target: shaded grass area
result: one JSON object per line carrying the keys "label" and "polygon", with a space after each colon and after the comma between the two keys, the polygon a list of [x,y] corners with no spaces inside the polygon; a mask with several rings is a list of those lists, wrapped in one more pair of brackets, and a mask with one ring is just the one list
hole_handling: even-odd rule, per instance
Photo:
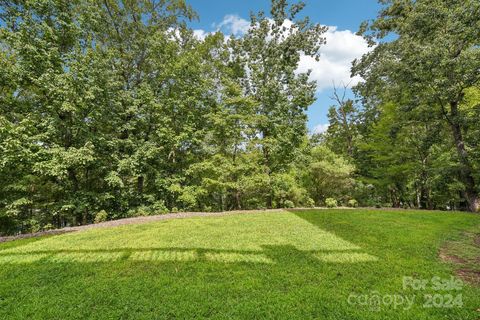
{"label": "shaded grass area", "polygon": [[[475,319],[479,318],[480,291],[478,287],[467,285],[454,294],[462,294],[462,308],[424,308],[424,294],[449,294],[449,291],[403,289],[403,277],[430,279],[435,276],[447,279],[455,273],[452,265],[441,261],[438,256],[440,248],[466,230],[478,229],[480,217],[471,214],[416,211],[340,210],[310,210],[300,211],[172,220],[88,231],[41,238],[20,240],[0,245],[0,319],[115,319],[224,318],[347,319],[357,318],[380,319]],[[352,303],[349,296],[376,295],[383,296],[396,294],[416,298],[410,309],[390,304],[379,305]],[[454,250],[463,251],[462,245]]]}
{"label": "shaded grass area", "polygon": [[469,229],[457,234],[444,244],[440,250],[440,256],[443,261],[451,264],[454,269],[457,276],[463,280],[480,287],[480,226],[476,226],[473,228]]}

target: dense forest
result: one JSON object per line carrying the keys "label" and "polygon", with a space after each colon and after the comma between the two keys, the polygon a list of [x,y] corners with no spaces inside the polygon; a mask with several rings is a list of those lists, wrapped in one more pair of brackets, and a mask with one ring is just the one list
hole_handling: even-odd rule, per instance
{"label": "dense forest", "polygon": [[0,0],[0,234],[27,232],[133,216],[180,211],[216,211],[242,209],[326,206],[382,206],[479,211],[480,155],[480,1],[476,0],[382,0],[383,8],[376,19],[361,25],[359,31],[369,42],[373,50],[352,63],[352,76],[360,76],[364,80],[354,87],[355,99],[345,99],[346,86],[337,88],[329,112],[330,128],[323,134],[308,134],[306,110],[315,101],[316,83],[297,69],[301,54],[322,60],[319,50],[325,42],[326,27],[310,21],[301,14],[304,4],[273,0],[270,13],[252,13],[248,33],[235,37],[216,32],[201,39],[189,28],[189,21],[198,17],[185,0]]}

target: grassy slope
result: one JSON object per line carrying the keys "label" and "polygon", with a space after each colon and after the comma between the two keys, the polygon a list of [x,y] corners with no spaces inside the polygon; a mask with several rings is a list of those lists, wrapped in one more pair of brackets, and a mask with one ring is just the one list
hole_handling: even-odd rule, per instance
{"label": "grassy slope", "polygon": [[[480,314],[480,287],[466,286],[462,291],[464,307],[460,308],[423,308],[424,295],[447,292],[402,290],[402,276],[426,279],[436,276],[447,278],[453,274],[453,266],[438,260],[438,248],[465,230],[480,232],[480,216],[458,213],[399,211],[335,210],[312,210],[292,213],[267,213],[205,218],[192,218],[93,230],[38,239],[21,240],[0,245],[0,319],[149,319],[205,317],[222,318],[261,318],[390,319],[477,319]],[[347,301],[349,294],[371,293],[415,295],[415,302],[411,310],[387,306],[377,308],[350,305]]]}

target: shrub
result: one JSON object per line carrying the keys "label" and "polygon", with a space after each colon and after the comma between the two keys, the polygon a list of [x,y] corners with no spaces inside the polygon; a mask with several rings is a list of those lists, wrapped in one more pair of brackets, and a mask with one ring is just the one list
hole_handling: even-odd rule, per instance
{"label": "shrub", "polygon": [[261,199],[254,197],[255,198],[247,199],[246,204],[246,209],[257,209],[261,210],[266,209],[266,206],[263,200],[264,199]]}
{"label": "shrub", "polygon": [[336,154],[326,146],[322,145],[312,148],[305,174],[304,184],[312,198],[317,199],[324,199],[324,197],[329,197],[337,199],[341,199],[346,195],[351,194],[352,190],[353,179],[352,175],[355,170],[354,166],[350,164],[348,160]]}
{"label": "shrub", "polygon": [[277,207],[292,208],[296,206],[305,202],[308,197],[308,191],[300,185],[294,173],[292,172],[287,173],[275,174],[271,176],[271,181],[270,185],[266,185],[267,191],[269,187],[273,193],[273,197],[272,202],[276,202],[277,205],[272,207]]}
{"label": "shrub", "polygon": [[44,225],[42,229],[45,231],[56,229],[55,228],[51,223],[47,223],[49,224]]}
{"label": "shrub", "polygon": [[347,204],[349,205],[347,206],[354,208],[358,207],[358,203],[357,200],[353,199],[350,199]]}
{"label": "shrub", "polygon": [[337,207],[337,200],[332,198],[327,198],[325,201],[326,207],[331,208]]}
{"label": "shrub", "polygon": [[311,198],[309,197],[306,199],[305,206],[311,208],[315,207],[315,201]]}
{"label": "shrub", "polygon": [[108,213],[104,210],[100,210],[102,211],[97,212],[95,216],[94,222],[95,224],[107,221],[108,219]]}
{"label": "shrub", "polygon": [[41,227],[39,222],[35,219],[29,219],[26,224],[27,228],[26,227],[27,232],[29,232],[33,233],[41,231]]}
{"label": "shrub", "polygon": [[149,207],[144,205],[139,206],[135,211],[134,209],[134,215],[132,216],[137,217],[144,216],[148,216],[152,215],[152,208]]}
{"label": "shrub", "polygon": [[15,232],[17,228],[17,221],[12,218],[14,217],[6,216],[2,216],[2,212],[0,210],[0,236],[11,234]]}
{"label": "shrub", "polygon": [[[134,209],[129,209],[123,217],[119,217],[120,218],[127,218],[136,217],[136,210]],[[114,217],[117,218],[118,218],[118,217]]]}
{"label": "shrub", "polygon": [[161,214],[168,213],[169,211],[165,204],[166,203],[162,200],[158,200],[160,201],[155,201],[152,206],[153,215],[154,214]]}
{"label": "shrub", "polygon": [[295,206],[293,202],[289,200],[285,200],[284,203],[284,208],[294,208],[294,206]]}

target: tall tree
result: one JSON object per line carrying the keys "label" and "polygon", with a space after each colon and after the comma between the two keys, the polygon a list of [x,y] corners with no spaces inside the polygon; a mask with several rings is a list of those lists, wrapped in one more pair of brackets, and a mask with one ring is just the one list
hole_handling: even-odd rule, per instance
{"label": "tall tree", "polygon": [[[245,71],[242,82],[246,95],[251,96],[256,103],[257,127],[257,144],[261,146],[266,173],[270,176],[275,173],[286,170],[295,157],[295,152],[304,140],[306,133],[306,109],[315,99],[316,84],[309,80],[309,72],[300,74],[296,72],[301,55],[304,54],[319,58],[319,48],[325,42],[321,35],[326,31],[326,27],[311,23],[308,18],[297,19],[298,15],[305,5],[301,2],[297,4],[289,5],[286,0],[272,0],[271,12],[271,19],[262,12],[251,16],[251,25],[246,34],[239,40],[237,45],[240,49],[236,51]],[[272,194],[268,201],[268,206],[272,207],[273,189]]]}
{"label": "tall tree", "polygon": [[336,104],[330,107],[328,113],[329,125],[326,136],[326,141],[332,151],[345,156],[352,158],[353,156],[356,139],[358,134],[356,124],[356,119],[358,115],[358,111],[352,99],[347,99],[346,96],[348,85],[344,84],[341,91],[334,86],[334,92],[332,98]]}
{"label": "tall tree", "polygon": [[478,211],[480,207],[478,184],[474,176],[471,156],[464,137],[466,128],[463,114],[459,106],[463,102],[466,90],[480,84],[480,2],[476,0],[453,1],[445,0],[381,0],[384,6],[376,20],[371,23],[364,23],[360,31],[372,44],[381,39],[392,40],[378,43],[374,50],[355,63],[352,74],[359,75],[365,79],[365,83],[360,84],[357,89],[370,103],[384,96],[384,90],[390,91],[389,98],[403,103],[406,112],[421,105],[427,105],[434,109],[440,109],[450,128],[453,141],[458,155],[460,179],[464,185],[464,195],[470,211]]}
{"label": "tall tree", "polygon": [[[26,222],[30,220],[58,226],[89,222],[95,210],[107,208],[120,214],[143,200],[144,177],[161,170],[158,162],[162,141],[158,137],[164,123],[159,102],[169,90],[167,83],[173,85],[171,78],[172,63],[183,45],[172,38],[173,31],[183,28],[182,19],[194,17],[192,11],[182,0],[130,1],[111,0],[73,1],[52,0],[38,1],[19,1],[1,0],[0,5],[0,63],[5,71],[0,78],[0,121],[6,126],[0,135],[0,148],[8,155],[0,168],[0,175],[13,177],[0,186],[2,197],[0,211],[23,223],[20,231],[33,230]],[[13,169],[14,162],[21,161],[22,165]]]}

